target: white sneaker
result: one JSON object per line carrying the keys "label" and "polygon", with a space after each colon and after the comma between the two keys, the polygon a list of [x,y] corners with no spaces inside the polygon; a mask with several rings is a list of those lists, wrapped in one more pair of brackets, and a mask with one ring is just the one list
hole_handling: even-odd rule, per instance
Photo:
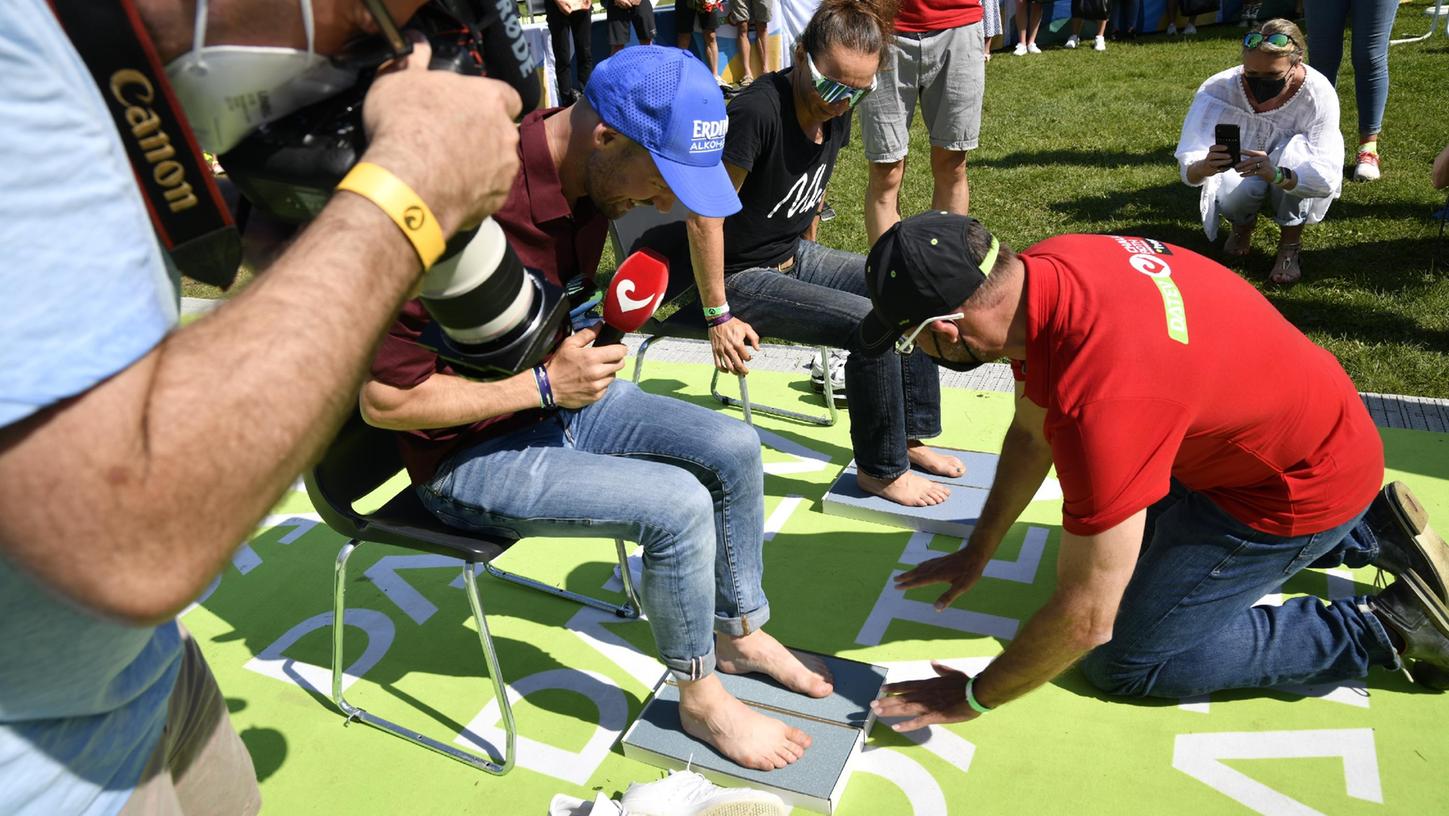
{"label": "white sneaker", "polygon": [[[829,354],[829,370],[832,392],[838,404],[842,404],[846,401],[845,390],[845,363],[849,353],[845,351],[839,351],[831,350]],[[824,393],[825,373],[822,368],[820,358],[818,354],[811,359],[810,372],[812,389],[818,393]]]}
{"label": "white sneaker", "polygon": [[1024,56],[1029,52],[1024,41],[1022,41],[1017,43],[1013,51],[1013,56]]}
{"label": "white sneaker", "polygon": [[1040,48],[1034,43],[1031,43],[1027,49],[1028,53],[1033,54],[1041,54],[1042,52]]}
{"label": "white sneaker", "polygon": [[1078,47],[1079,41],[1078,35],[1071,35],[1064,44],[1064,47],[1070,49],[1074,49]]}
{"label": "white sneaker", "polygon": [[1107,50],[1105,37],[1101,36],[1094,37],[1093,50],[1100,52]]}
{"label": "white sneaker", "polygon": [[1181,31],[1185,35],[1195,35],[1198,33],[1195,24],[1190,23]]}
{"label": "white sneaker", "polygon": [[1178,30],[1175,23],[1170,23],[1166,29],[1165,34],[1170,36],[1178,34]]}
{"label": "white sneaker", "polygon": [[747,788],[721,788],[697,773],[689,771],[674,771],[668,776],[653,782],[632,784],[619,801],[629,816],[787,816],[789,810],[781,799],[773,794]]}

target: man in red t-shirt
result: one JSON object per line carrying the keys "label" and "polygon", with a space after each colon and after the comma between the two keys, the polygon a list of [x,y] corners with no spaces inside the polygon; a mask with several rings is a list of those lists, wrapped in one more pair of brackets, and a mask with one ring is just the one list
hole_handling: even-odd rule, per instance
{"label": "man in red t-shirt", "polygon": [[[1014,254],[973,219],[933,212],[904,221],[876,243],[867,265],[874,310],[861,327],[864,344],[908,351],[914,342],[945,367],[967,369],[999,356],[1011,357],[1019,379],[1016,411],[988,499],[966,547],[899,576],[900,589],[949,581],[936,606],[943,609],[977,582],[1000,541],[1055,464],[1063,495],[1063,530],[1055,592],[1002,654],[974,679],[941,666],[939,678],[897,685],[877,709],[882,715],[913,717],[897,730],[973,718],[1044,683],[1082,658],[1086,677],[1109,694],[1182,698],[1223,689],[1337,682],[1412,659],[1449,669],[1449,552],[1408,487],[1397,482],[1380,491],[1384,468],[1382,443],[1353,385],[1333,356],[1309,341],[1244,280],[1201,255],[1147,238],[1061,235]],[[1399,578],[1381,594],[1323,602],[1313,597],[1291,599],[1278,607],[1253,605],[1303,568],[1376,565]]]}
{"label": "man in red t-shirt", "polygon": [[878,69],[876,89],[858,105],[864,151],[869,165],[865,208],[868,237],[872,243],[901,216],[899,200],[909,142],[909,128],[918,100],[931,143],[930,160],[933,179],[932,209],[964,214],[968,212],[967,152],[978,147],[987,55],[982,0],[901,0],[895,20],[896,43]]}
{"label": "man in red t-shirt", "polygon": [[[477,382],[460,377],[445,361],[416,342],[430,318],[413,301],[380,346],[359,403],[366,421],[395,431],[422,504],[450,526],[531,536],[622,538],[640,543],[643,552],[641,599],[660,656],[680,690],[682,727],[737,763],[760,771],[796,762],[811,741],[803,731],[745,705],[726,690],[715,672],[763,672],[792,690],[820,698],[832,692],[829,674],[820,660],[796,655],[763,630],[771,613],[763,588],[763,475],[759,438],[748,425],[689,402],[643,392],[630,382],[614,381],[626,353],[623,345],[593,346],[593,327],[565,337],[546,364],[503,381]],[[597,66],[578,104],[528,115],[520,126],[520,172],[496,219],[521,260],[557,285],[578,275],[592,277],[600,258],[608,220],[643,202],[668,212],[676,197],[692,211],[722,217],[741,208],[721,161],[726,116],[721,92],[704,65],[678,49],[642,45],[620,51]]]}

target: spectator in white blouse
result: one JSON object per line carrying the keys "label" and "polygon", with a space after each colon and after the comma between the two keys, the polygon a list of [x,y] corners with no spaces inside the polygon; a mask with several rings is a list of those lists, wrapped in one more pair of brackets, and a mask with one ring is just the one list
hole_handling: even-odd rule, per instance
{"label": "spectator in white blouse", "polygon": [[[1187,185],[1200,187],[1204,230],[1211,241],[1217,237],[1219,214],[1233,225],[1223,251],[1229,258],[1247,256],[1259,212],[1265,209],[1282,229],[1270,281],[1289,285],[1301,277],[1299,253],[1304,225],[1320,222],[1341,190],[1344,143],[1339,128],[1339,101],[1332,84],[1321,74],[1303,62],[1303,35],[1295,24],[1276,18],[1253,28],[1243,39],[1241,64],[1210,77],[1199,88],[1185,119],[1176,153],[1182,179]],[[1240,134],[1240,160],[1234,165],[1227,146],[1218,143],[1214,132],[1218,124],[1237,124]]]}

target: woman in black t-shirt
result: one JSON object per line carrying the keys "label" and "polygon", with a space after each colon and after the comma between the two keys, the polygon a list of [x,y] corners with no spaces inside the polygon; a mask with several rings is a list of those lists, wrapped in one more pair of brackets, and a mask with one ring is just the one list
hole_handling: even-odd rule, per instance
{"label": "woman in black t-shirt", "polygon": [[930,451],[919,440],[940,434],[939,381],[935,363],[918,351],[904,359],[890,350],[874,354],[859,350],[856,329],[871,307],[865,284],[865,256],[823,247],[813,241],[819,209],[840,149],[847,139],[850,108],[873,88],[883,52],[893,40],[892,11],[868,0],[824,0],[798,40],[792,68],[762,76],[731,102],[723,160],[738,191],[744,209],[724,220],[690,216],[687,227],[694,271],[718,368],[745,375],[751,347],[758,349],[759,333],[792,341],[849,349],[845,386],[860,487],[902,504],[920,506],[941,503],[950,491],[911,470],[911,464],[937,475],[959,476],[965,471],[958,459]]}

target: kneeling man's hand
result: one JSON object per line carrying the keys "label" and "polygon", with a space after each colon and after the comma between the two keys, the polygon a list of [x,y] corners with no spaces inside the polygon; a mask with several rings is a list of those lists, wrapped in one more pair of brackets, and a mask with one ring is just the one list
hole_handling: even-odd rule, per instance
{"label": "kneeling man's hand", "polygon": [[947,608],[958,598],[969,590],[983,575],[986,561],[976,555],[976,551],[969,545],[954,553],[928,560],[895,578],[895,589],[904,590],[944,582],[950,585],[934,603],[935,610],[939,612]]}
{"label": "kneeling man's hand", "polygon": [[969,675],[932,660],[931,664],[938,676],[933,678],[888,684],[883,689],[885,696],[871,703],[872,710],[880,717],[909,717],[909,719],[891,726],[896,732],[908,732],[934,724],[964,722],[980,716],[968,703],[964,694]]}
{"label": "kneeling man's hand", "polygon": [[573,409],[581,408],[601,399],[618,371],[623,368],[628,349],[622,343],[597,348],[590,345],[598,334],[598,329],[590,326],[564,339],[546,366],[555,402],[561,407]]}

